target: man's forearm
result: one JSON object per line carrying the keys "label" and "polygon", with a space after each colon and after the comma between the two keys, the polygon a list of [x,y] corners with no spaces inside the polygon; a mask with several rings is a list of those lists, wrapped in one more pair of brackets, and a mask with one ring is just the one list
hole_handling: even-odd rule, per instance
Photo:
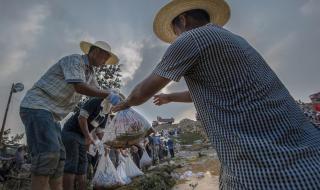
{"label": "man's forearm", "polygon": [[85,137],[86,138],[88,138],[90,134],[89,129],[88,131],[87,119],[81,116],[80,115],[78,120],[80,128],[82,133]]}
{"label": "man's forearm", "polygon": [[168,94],[168,98],[170,101],[171,102],[183,102],[188,103],[193,102],[190,95],[189,91],[183,91],[185,92],[180,92]]}
{"label": "man's forearm", "polygon": [[84,83],[76,83],[78,84],[74,84],[74,87],[77,93],[88,96],[95,97],[99,97],[104,98],[108,96],[109,94],[109,92],[104,90],[100,90],[92,86],[90,86]]}
{"label": "man's forearm", "polygon": [[140,105],[147,101],[148,100],[160,90],[170,82],[170,80],[155,75],[151,75],[148,77],[136,86],[133,90],[129,96],[126,101],[126,104],[129,106],[135,106]]}
{"label": "man's forearm", "polygon": [[137,106],[142,104],[148,100],[148,99],[152,97],[152,95],[142,94],[140,93],[143,92],[142,89],[143,88],[141,84],[140,84],[138,85],[137,85],[128,97],[126,101],[126,103],[130,106]]}

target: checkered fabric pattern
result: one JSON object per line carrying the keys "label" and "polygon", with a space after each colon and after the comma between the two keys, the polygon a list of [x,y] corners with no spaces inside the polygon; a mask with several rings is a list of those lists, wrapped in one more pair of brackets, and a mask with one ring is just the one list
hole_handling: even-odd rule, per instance
{"label": "checkered fabric pattern", "polygon": [[69,113],[73,110],[75,106],[81,99],[82,95],[77,93],[76,92],[72,84],[82,82],[93,85],[97,85],[93,68],[89,64],[87,55],[83,55],[73,54],[65,57],[60,60],[49,69],[34,85],[26,94],[24,98],[21,103],[21,107],[27,108],[38,109],[43,109],[51,112],[56,120],[61,120]]}
{"label": "checkered fabric pattern", "polygon": [[176,81],[183,76],[187,84],[196,108],[206,131],[213,145],[217,151],[221,164],[220,189],[227,190],[247,189],[254,190],[288,190],[303,190],[320,189],[320,130],[315,128],[304,116],[302,112],[283,84],[257,51],[253,48],[242,38],[214,24],[209,24],[184,33],[170,46],[161,61],[154,70],[154,74]]}

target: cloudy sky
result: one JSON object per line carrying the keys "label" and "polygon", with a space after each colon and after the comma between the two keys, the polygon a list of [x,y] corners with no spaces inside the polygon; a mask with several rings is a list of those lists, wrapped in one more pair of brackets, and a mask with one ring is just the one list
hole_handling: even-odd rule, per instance
{"label": "cloudy sky", "polygon": [[[80,53],[79,40],[87,40],[93,42],[97,40],[103,40],[108,42],[119,56],[123,65],[123,86],[122,91],[127,95],[134,86],[150,73],[158,62],[168,46],[156,38],[152,30],[153,18],[159,8],[166,4],[169,0],[93,0],[89,1],[81,0],[40,0],[36,1],[0,0],[0,73],[0,119],[2,120],[11,85],[14,82],[24,82],[26,90],[30,88],[35,81],[52,65],[62,57],[69,54]],[[320,0],[270,0],[266,1],[248,0],[227,0],[231,7],[231,18],[226,28],[244,37],[262,54],[284,83],[295,98],[309,102],[308,95],[320,90],[320,44]],[[139,112],[144,114],[150,122],[158,115],[164,117],[175,117],[177,121],[183,118],[194,118],[195,111],[192,104],[174,104],[157,107],[150,102],[136,108]],[[24,132],[18,113],[19,104],[24,95],[25,91],[13,95],[6,126],[12,128],[14,132]],[[187,87],[182,79],[180,83],[172,83],[162,91],[171,92],[183,90]]]}

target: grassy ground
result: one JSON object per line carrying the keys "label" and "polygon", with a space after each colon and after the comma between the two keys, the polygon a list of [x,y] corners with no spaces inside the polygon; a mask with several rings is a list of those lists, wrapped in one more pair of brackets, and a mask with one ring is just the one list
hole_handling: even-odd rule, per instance
{"label": "grassy ground", "polygon": [[176,181],[171,177],[171,172],[177,167],[173,165],[165,165],[167,166],[157,167],[150,171],[146,172],[145,171],[145,175],[134,179],[132,183],[128,185],[117,189],[118,190],[169,190],[175,185]]}
{"label": "grassy ground", "polygon": [[200,140],[204,140],[202,136],[200,135],[202,134],[189,132],[185,132],[181,134],[177,137],[173,137],[173,139],[177,142],[178,142],[183,145],[190,145],[195,143],[193,142]]}

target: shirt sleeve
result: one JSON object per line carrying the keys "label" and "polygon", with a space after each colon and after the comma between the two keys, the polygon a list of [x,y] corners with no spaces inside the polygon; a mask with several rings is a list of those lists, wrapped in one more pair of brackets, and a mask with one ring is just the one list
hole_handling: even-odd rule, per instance
{"label": "shirt sleeve", "polygon": [[99,89],[99,85],[96,79],[95,72],[92,77],[92,80],[90,81],[90,85],[97,88],[98,89]]}
{"label": "shirt sleeve", "polygon": [[81,56],[73,55],[69,56],[68,56],[60,60],[60,65],[62,69],[63,74],[66,82],[69,83],[74,83],[85,82],[85,69],[84,64],[82,60]]}
{"label": "shirt sleeve", "polygon": [[183,76],[187,73],[198,60],[200,56],[199,49],[190,33],[181,36],[168,48],[159,64],[156,67],[152,73],[177,82],[181,79],[182,75]]}
{"label": "shirt sleeve", "polygon": [[105,118],[101,124],[100,123],[99,127],[104,129],[106,127],[107,119],[109,117],[105,117]]}
{"label": "shirt sleeve", "polygon": [[86,118],[86,119],[90,118],[88,117],[93,114],[96,110],[100,109],[101,103],[103,99],[99,98],[94,98],[90,100],[89,100],[81,107],[79,115]]}

